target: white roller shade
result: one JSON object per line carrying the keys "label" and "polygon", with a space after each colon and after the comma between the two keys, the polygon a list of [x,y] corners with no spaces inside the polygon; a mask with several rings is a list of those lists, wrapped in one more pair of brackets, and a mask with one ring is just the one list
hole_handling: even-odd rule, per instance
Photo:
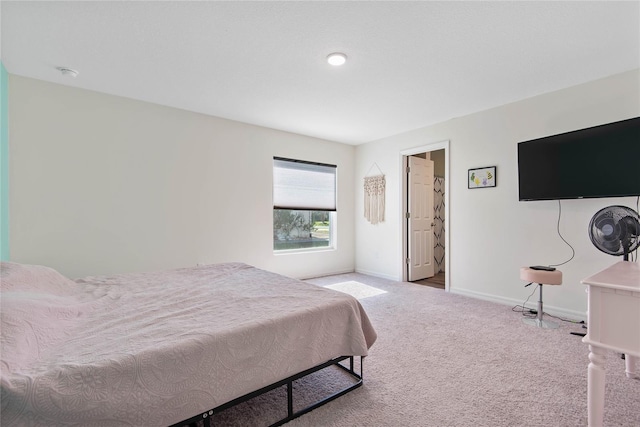
{"label": "white roller shade", "polygon": [[322,211],[336,211],[336,166],[278,158],[274,158],[273,204],[275,209],[309,210]]}

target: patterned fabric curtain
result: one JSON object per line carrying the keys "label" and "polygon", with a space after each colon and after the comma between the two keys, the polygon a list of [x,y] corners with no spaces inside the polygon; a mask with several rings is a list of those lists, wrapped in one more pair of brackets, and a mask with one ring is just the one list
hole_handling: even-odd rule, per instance
{"label": "patterned fabric curtain", "polygon": [[444,196],[444,178],[438,177],[434,177],[434,184],[434,247],[435,273],[444,272],[445,268],[445,245],[444,222],[445,215]]}
{"label": "patterned fabric curtain", "polygon": [[364,217],[372,224],[376,224],[384,221],[385,201],[385,176],[383,175],[364,177]]}

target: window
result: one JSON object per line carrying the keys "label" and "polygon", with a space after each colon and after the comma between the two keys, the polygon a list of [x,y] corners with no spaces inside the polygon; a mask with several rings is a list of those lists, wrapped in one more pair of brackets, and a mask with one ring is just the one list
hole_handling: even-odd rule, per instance
{"label": "window", "polygon": [[274,161],[273,174],[273,238],[275,251],[288,250],[304,250],[316,248],[328,248],[333,247],[333,231],[335,224],[336,198],[336,166],[275,157]]}

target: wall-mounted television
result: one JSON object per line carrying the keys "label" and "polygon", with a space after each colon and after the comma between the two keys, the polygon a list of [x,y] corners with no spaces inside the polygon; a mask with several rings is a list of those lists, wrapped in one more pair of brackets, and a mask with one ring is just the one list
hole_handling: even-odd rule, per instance
{"label": "wall-mounted television", "polygon": [[518,167],[519,201],[570,199],[636,196],[640,196],[640,117],[630,119],[518,143]]}

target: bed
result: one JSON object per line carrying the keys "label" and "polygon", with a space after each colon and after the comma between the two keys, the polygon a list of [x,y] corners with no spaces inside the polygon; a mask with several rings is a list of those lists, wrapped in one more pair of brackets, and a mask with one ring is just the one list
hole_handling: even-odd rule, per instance
{"label": "bed", "polygon": [[364,310],[356,299],[346,294],[312,285],[240,263],[227,263],[166,271],[85,278],[72,281],[49,267],[3,262],[1,272],[1,422],[2,426],[21,425],[164,426],[193,421],[257,391],[282,384],[299,374],[319,369],[347,356],[365,357],[376,338],[376,334]]}

